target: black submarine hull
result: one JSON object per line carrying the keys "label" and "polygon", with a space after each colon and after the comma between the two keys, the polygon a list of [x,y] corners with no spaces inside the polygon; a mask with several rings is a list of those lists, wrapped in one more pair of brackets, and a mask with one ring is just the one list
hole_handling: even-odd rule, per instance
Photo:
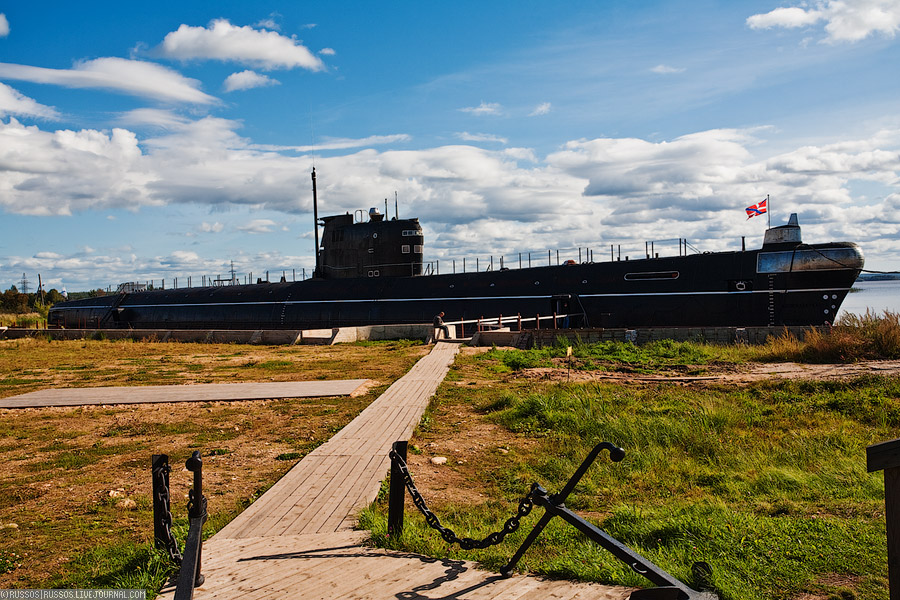
{"label": "black submarine hull", "polygon": [[442,310],[448,322],[498,316],[570,314],[569,326],[622,328],[688,326],[810,326],[831,323],[863,266],[863,255],[855,244],[842,242],[733,252],[707,253],[673,257],[548,266],[469,273],[396,277],[365,277],[162,290],[110,295],[58,304],[49,311],[50,326],[70,328],[261,329],[311,329],[380,324],[428,323]]}

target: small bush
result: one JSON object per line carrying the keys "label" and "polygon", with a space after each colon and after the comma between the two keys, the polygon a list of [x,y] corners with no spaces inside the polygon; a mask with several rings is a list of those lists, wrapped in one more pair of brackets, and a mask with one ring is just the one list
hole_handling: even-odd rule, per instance
{"label": "small bush", "polygon": [[812,328],[805,332],[802,341],[786,330],[780,335],[769,339],[767,343],[760,351],[757,358],[769,361],[803,361],[817,363],[841,362],[845,363],[863,360],[900,358],[900,313],[886,311],[880,315],[867,311],[864,315],[846,314],[830,329],[824,330]]}

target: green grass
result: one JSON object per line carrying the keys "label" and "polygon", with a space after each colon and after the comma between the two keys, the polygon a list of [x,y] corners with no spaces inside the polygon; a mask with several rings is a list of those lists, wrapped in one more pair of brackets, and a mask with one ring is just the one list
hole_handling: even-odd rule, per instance
{"label": "green grass", "polygon": [[[601,368],[602,363],[613,363],[641,367],[652,367],[706,364],[722,356],[722,352],[715,346],[693,342],[678,342],[670,340],[662,340],[638,346],[628,342],[613,341],[584,344],[579,341],[572,346],[574,359],[572,363],[573,369],[590,370]],[[501,349],[495,348],[481,356],[484,360],[499,361],[504,367],[500,371],[554,366],[554,359],[565,359],[568,345],[568,340],[560,339],[552,346],[527,350]]]}
{"label": "green grass", "polygon": [[[604,452],[565,503],[679,578],[690,583],[692,562],[703,560],[713,565],[712,585],[724,600],[791,599],[802,593],[841,594],[841,580],[860,598],[887,599],[883,478],[865,471],[865,446],[895,437],[900,423],[900,378],[866,377],[844,382],[784,382],[698,391],[668,384],[644,388],[605,384],[506,386],[473,394],[445,384],[432,407],[429,429],[420,433],[430,440],[450,437],[444,413],[471,402],[482,416],[515,435],[510,451],[501,460],[489,452],[467,457],[469,466],[456,466],[491,502],[483,504],[450,504],[434,506],[439,518],[460,534],[480,539],[501,526],[533,480],[552,492],[560,489],[595,444],[606,439],[626,449],[626,459],[613,464]],[[564,523],[553,523],[519,566],[549,576],[645,587],[650,584]],[[409,526],[400,539],[386,539],[383,504],[377,504],[363,516],[377,544],[442,557],[475,559],[494,570],[504,565],[525,536],[519,531],[500,547],[467,553],[447,546],[416,512],[407,511]],[[524,527],[530,528],[543,511],[536,508]]]}
{"label": "green grass", "polygon": [[163,551],[156,550],[151,544],[143,543],[124,542],[120,544],[95,547],[76,556],[73,561],[70,569],[64,575],[55,577],[47,582],[48,587],[57,588],[143,589],[147,590],[147,598],[152,599],[170,576],[177,568]]}
{"label": "green grass", "polygon": [[16,569],[22,565],[23,557],[17,552],[10,550],[2,550],[0,553],[0,574],[6,574]]}
{"label": "green grass", "polygon": [[580,370],[593,370],[624,367],[646,372],[669,367],[680,367],[690,365],[704,365],[715,362],[734,363],[749,361],[795,361],[821,363],[836,362],[852,362],[868,359],[900,359],[900,313],[885,312],[879,315],[869,312],[863,315],[847,314],[832,328],[824,332],[814,329],[807,330],[801,339],[786,331],[761,345],[735,345],[725,346],[693,341],[679,342],[671,340],[661,340],[638,345],[629,342],[611,341],[586,344],[576,337],[575,342],[559,337],[554,345],[530,350],[494,349],[482,356],[484,360],[495,361],[494,372],[506,372],[539,367],[562,366],[568,346],[572,347],[573,359],[565,364]]}

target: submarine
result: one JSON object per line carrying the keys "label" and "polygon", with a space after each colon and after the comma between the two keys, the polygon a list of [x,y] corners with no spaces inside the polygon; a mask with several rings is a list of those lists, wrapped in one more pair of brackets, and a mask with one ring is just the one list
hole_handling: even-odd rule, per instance
{"label": "submarine", "polygon": [[417,218],[389,218],[375,210],[319,218],[314,169],[313,173],[316,267],[312,277],[306,280],[131,291],[60,303],[49,309],[48,326],[59,328],[203,329],[317,329],[364,325],[429,323],[442,310],[449,322],[503,316],[568,315],[568,327],[612,328],[679,327],[819,326],[832,323],[843,301],[865,264],[860,246],[852,242],[804,243],[796,213],[786,224],[767,228],[761,247],[749,250],[695,253],[679,252],[679,256],[576,262],[438,274],[424,267],[424,233]]}

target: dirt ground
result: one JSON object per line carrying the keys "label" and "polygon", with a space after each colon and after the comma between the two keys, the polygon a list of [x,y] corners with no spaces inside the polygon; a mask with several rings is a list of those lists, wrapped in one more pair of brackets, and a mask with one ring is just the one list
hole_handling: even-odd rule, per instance
{"label": "dirt ground", "polygon": [[[173,514],[183,518],[190,475],[182,466],[194,448],[203,451],[205,485],[212,521],[229,519],[251,498],[276,480],[311,449],[327,440],[405,369],[404,363],[428,351],[423,347],[397,353],[397,359],[385,352],[359,374],[373,380],[361,397],[337,399],[273,400],[245,402],[0,410],[0,567],[5,556],[23,565],[0,574],[0,588],[44,586],[48,576],[65,574],[67,563],[86,547],[152,539],[152,510],[149,467],[151,454],[164,453],[171,455]],[[287,355],[242,348],[211,352],[183,344],[184,351],[164,358],[158,345],[150,354],[98,358],[98,353],[83,367],[68,360],[38,368],[14,362],[8,363],[6,377],[16,377],[1,395],[57,384],[89,370],[100,376],[81,385],[102,385],[106,377],[136,377],[142,369],[155,374],[139,380],[143,383],[158,383],[157,374],[168,369],[176,373],[179,382],[291,379],[310,377],[296,374],[304,366],[315,366],[314,378],[339,378],[347,359],[338,348],[319,353],[302,350]],[[459,406],[440,413],[440,419],[453,427],[436,435],[424,431],[413,440],[408,462],[421,490],[436,505],[485,498],[478,480],[491,466],[492,456],[505,461],[525,444],[534,444],[480,418],[472,406]],[[620,371],[568,371],[563,367],[525,370],[503,376],[512,379],[561,382],[603,381],[642,385],[665,381],[687,386],[744,385],[767,379],[845,379],[865,374],[900,375],[900,361],[878,361],[843,365],[775,364],[701,365],[647,375]],[[450,465],[463,465],[479,457],[478,469],[447,469],[431,461],[443,456]],[[463,348],[463,354],[482,352],[486,349]],[[474,384],[468,380],[452,383],[461,386]]]}
{"label": "dirt ground", "polygon": [[[700,387],[712,384],[747,385],[768,379],[783,380],[791,379],[830,380],[848,379],[866,375],[883,375],[888,376],[900,374],[900,361],[895,360],[869,361],[847,364],[761,363],[697,365],[690,365],[658,374],[648,375],[625,371],[586,371],[568,370],[564,367],[526,369],[515,376],[529,379],[579,383],[598,381],[630,383],[636,384],[666,382]],[[686,375],[686,373],[702,372],[702,375]]]}
{"label": "dirt ground", "polygon": [[[432,458],[446,458],[449,465],[464,465],[474,456],[503,456],[522,447],[523,439],[500,426],[484,421],[473,407],[466,405],[442,407],[437,419],[455,429],[454,435],[448,436],[442,428],[440,435],[419,430],[409,453],[408,462],[419,486],[435,504],[471,503],[477,499],[487,500],[478,481],[460,473],[469,469],[451,469],[432,463]],[[851,364],[747,363],[739,365],[727,364],[687,366],[651,375],[622,371],[586,371],[568,370],[564,367],[525,369],[505,375],[511,380],[584,383],[593,381],[631,385],[650,385],[664,382],[699,388],[715,385],[746,385],[765,380],[805,379],[818,380],[851,379],[862,375],[900,375],[900,361],[869,361]],[[467,378],[456,386],[491,385],[489,381],[477,381]],[[464,347],[461,353],[468,355],[482,353],[489,349]],[[684,375],[702,370],[704,375]],[[488,461],[481,469],[491,469]],[[532,482],[523,482],[524,490]],[[525,444],[538,444],[535,439]]]}
{"label": "dirt ground", "polygon": [[33,340],[0,343],[0,398],[43,388],[111,385],[176,384],[363,378],[369,383],[350,397],[263,400],[255,401],[0,409],[0,588],[75,587],[69,581],[70,564],[91,549],[151,541],[153,534],[150,466],[152,454],[169,454],[173,517],[185,521],[187,492],[193,478],[183,464],[195,449],[203,453],[204,491],[209,499],[210,527],[221,526],[304,456],[339,430],[429,350],[427,346],[394,345],[330,347],[260,347],[233,345],[155,344],[90,341],[49,343]]}

